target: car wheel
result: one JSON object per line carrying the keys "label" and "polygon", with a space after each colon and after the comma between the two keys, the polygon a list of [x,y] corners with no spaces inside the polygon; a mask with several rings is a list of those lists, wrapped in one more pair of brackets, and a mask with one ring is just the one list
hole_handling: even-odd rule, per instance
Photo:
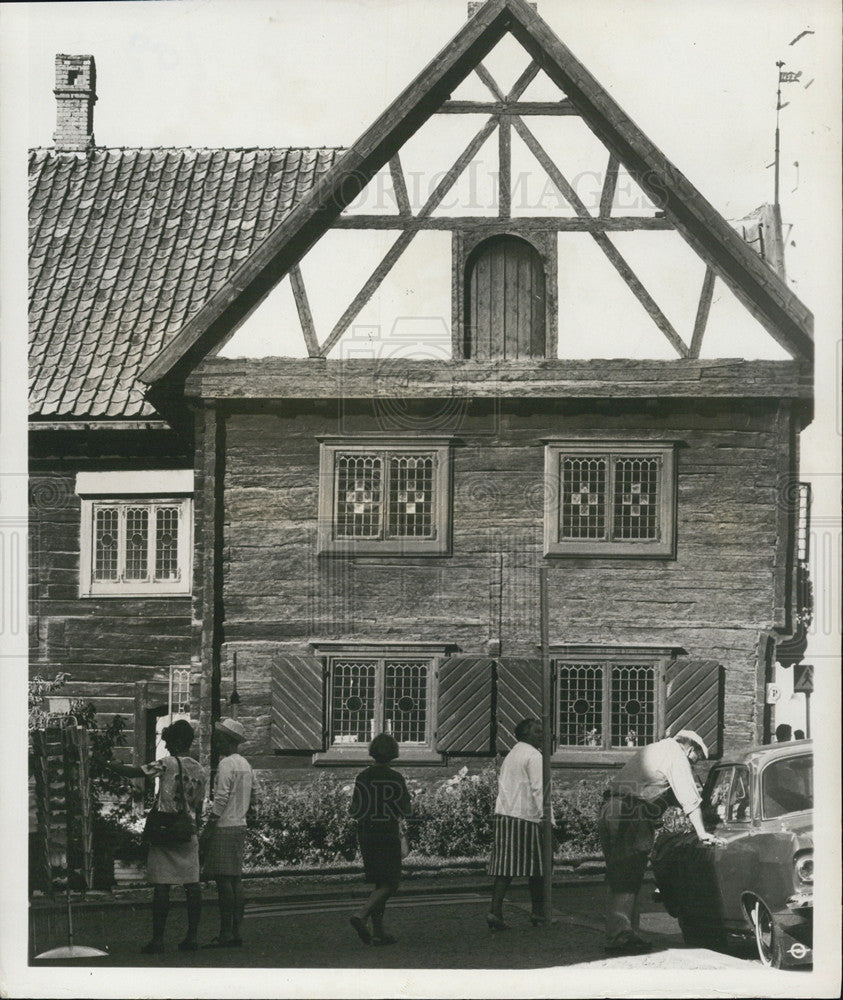
{"label": "car wheel", "polygon": [[773,918],[768,909],[760,900],[756,900],[752,912],[752,918],[755,930],[755,935],[759,958],[765,967],[778,969],[782,967],[784,955],[782,947],[781,936]]}
{"label": "car wheel", "polygon": [[728,945],[726,933],[722,928],[701,924],[686,913],[679,914],[678,920],[684,943],[691,947],[702,947],[719,951],[725,951]]}

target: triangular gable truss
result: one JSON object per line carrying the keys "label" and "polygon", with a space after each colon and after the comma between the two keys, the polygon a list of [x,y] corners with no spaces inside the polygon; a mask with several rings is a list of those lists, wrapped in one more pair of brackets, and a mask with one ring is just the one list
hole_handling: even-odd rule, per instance
{"label": "triangular gable truss", "polygon": [[[349,150],[310,193],[144,371],[142,378],[149,383],[183,374],[220,343],[253,310],[271,288],[289,271],[309,355],[325,357],[423,225],[495,128],[499,128],[503,171],[508,163],[509,130],[513,127],[574,209],[576,227],[588,231],[681,357],[698,357],[716,276],[724,280],[744,305],[788,352],[805,359],[813,358],[812,314],[628,117],[524,0],[489,0]],[[403,219],[405,228],[323,343],[318,342],[297,263],[379,171],[388,163],[400,209],[384,229]],[[606,235],[618,170],[621,164],[648,195],[663,206],[665,228],[676,228],[707,265],[690,346],[686,345]],[[412,213],[399,160],[399,148],[435,113],[476,113],[470,102],[450,101],[450,92],[472,72],[476,72],[500,107],[477,103],[491,115],[416,215]],[[597,216],[592,216],[520,116],[525,113],[578,114],[611,152]],[[509,30],[534,60],[505,95],[482,64],[482,59]],[[541,70],[567,95],[563,101],[512,107]],[[500,211],[508,214],[508,195],[503,195]],[[501,189],[510,187],[502,175]]]}

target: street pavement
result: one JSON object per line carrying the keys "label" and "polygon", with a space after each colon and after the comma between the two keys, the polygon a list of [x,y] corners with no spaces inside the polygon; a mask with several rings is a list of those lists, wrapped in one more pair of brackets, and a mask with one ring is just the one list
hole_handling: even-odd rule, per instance
{"label": "street pavement", "polygon": [[[505,913],[512,929],[491,933],[484,922],[488,906],[488,880],[476,879],[459,883],[440,878],[421,885],[409,885],[388,904],[386,924],[398,943],[385,947],[363,946],[347,921],[366,893],[361,883],[271,898],[252,893],[243,924],[244,947],[182,953],[175,948],[186,928],[186,913],[177,888],[167,928],[167,951],[161,956],[142,956],[138,950],[149,938],[150,910],[148,901],[74,908],[74,942],[107,950],[107,957],[58,963],[70,965],[210,968],[491,969],[538,969],[558,967],[598,969],[761,969],[753,948],[730,954],[684,947],[676,922],[657,903],[646,901],[641,930],[655,943],[654,952],[640,956],[607,957],[602,948],[603,883],[595,880],[554,887],[555,924],[533,929],[529,919],[529,900],[525,885],[514,885]],[[60,906],[34,908],[31,915],[32,955],[66,943],[65,920]],[[199,940],[208,942],[217,932],[215,900],[206,897]]]}

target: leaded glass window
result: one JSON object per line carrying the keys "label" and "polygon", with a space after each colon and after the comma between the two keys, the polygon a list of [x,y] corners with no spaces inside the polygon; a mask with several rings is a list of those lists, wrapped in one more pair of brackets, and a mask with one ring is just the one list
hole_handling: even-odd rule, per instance
{"label": "leaded glass window", "polygon": [[190,522],[191,502],[186,499],[166,501],[148,500],[83,501],[83,526],[82,537],[83,559],[88,560],[88,582],[83,584],[83,593],[109,593],[130,592],[138,594],[154,591],[162,593],[188,593],[190,586]]}
{"label": "leaded glass window", "polygon": [[425,743],[426,734],[428,673],[429,668],[427,662],[419,661],[387,661],[385,665],[385,731],[391,733],[399,743]]}
{"label": "leaded glass window", "polygon": [[117,508],[109,507],[101,507],[96,510],[95,521],[95,549],[94,572],[96,580],[116,580],[118,575],[118,564],[119,512]]}
{"label": "leaded glass window", "polygon": [[562,462],[562,493],[560,535],[564,539],[603,539],[606,535],[606,487],[607,477],[605,458],[563,457]]}
{"label": "leaded glass window", "polygon": [[545,531],[545,550],[547,555],[596,555],[671,556],[674,551],[675,503],[673,482],[674,458],[673,446],[647,442],[595,442],[550,443],[546,450],[547,489]]}
{"label": "leaded glass window", "polygon": [[423,746],[430,742],[430,687],[432,680],[432,665],[429,659],[397,657],[335,657],[330,663],[330,743],[335,748],[366,747],[373,737],[381,732],[391,733],[400,745]]}
{"label": "leaded glass window", "polygon": [[639,747],[655,741],[657,730],[656,667],[654,663],[634,663],[603,659],[591,662],[556,660],[556,740],[558,746],[603,749],[619,749]]}
{"label": "leaded glass window", "polygon": [[658,457],[624,457],[615,460],[615,479],[613,513],[615,539],[657,539],[659,530],[658,515],[658,499],[660,463]]}
{"label": "leaded glass window", "polygon": [[448,445],[437,441],[410,444],[322,445],[320,473],[319,550],[347,553],[442,554],[448,548],[449,474]]}

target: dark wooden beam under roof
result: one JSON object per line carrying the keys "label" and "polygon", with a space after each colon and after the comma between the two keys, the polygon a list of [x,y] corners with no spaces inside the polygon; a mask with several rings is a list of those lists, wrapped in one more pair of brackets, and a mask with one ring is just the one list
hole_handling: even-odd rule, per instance
{"label": "dark wooden beam under roof", "polygon": [[437,109],[437,113],[446,114],[514,114],[533,116],[576,116],[580,114],[575,106],[568,100],[541,102],[497,101],[493,102],[487,101],[454,100],[447,102]]}
{"label": "dark wooden beam under roof", "polygon": [[371,359],[332,360],[320,359],[227,359],[207,358],[187,379],[185,392],[194,397],[238,401],[296,398],[449,398],[453,397],[584,398],[743,398],[811,400],[812,396],[812,375],[809,363],[793,361],[748,361],[741,359],[694,360],[678,359],[667,361],[623,359],[569,360],[546,359],[508,363],[502,367],[499,361],[387,359],[373,363]]}
{"label": "dark wooden beam under roof", "polygon": [[[525,231],[589,232],[646,230],[651,231],[675,230],[674,224],[665,218],[653,216],[620,216],[611,218],[589,217],[522,216],[509,219],[506,228],[519,228]],[[470,216],[440,216],[428,218],[404,218],[394,215],[357,215],[339,217],[331,224],[334,229],[368,229],[401,231],[405,229],[438,230],[461,232],[492,227],[501,228],[496,217]]]}

